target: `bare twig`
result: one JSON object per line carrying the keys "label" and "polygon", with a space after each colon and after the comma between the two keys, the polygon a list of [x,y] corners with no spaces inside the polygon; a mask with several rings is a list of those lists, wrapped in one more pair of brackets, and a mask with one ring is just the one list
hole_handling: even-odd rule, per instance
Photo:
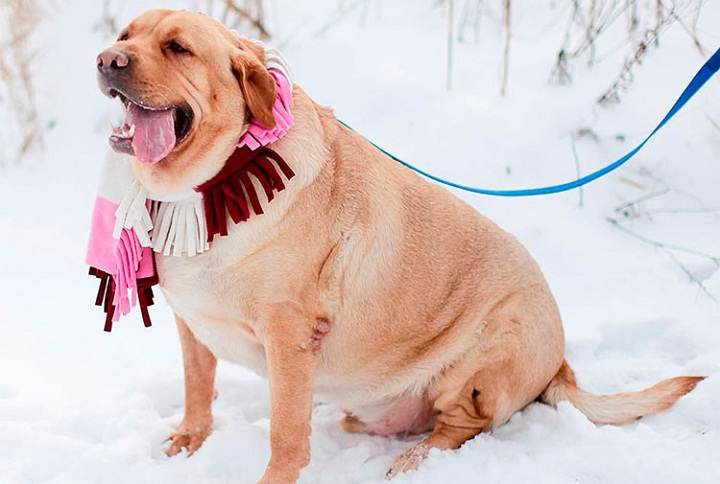
{"label": "bare twig", "polygon": [[699,207],[704,208],[710,208],[705,205],[703,200],[693,192],[669,186],[664,179],[654,174],[652,171],[645,167],[640,167],[639,172],[641,175],[649,178],[656,183],[660,184],[668,188],[671,188],[674,192],[678,194],[689,198],[695,201]]}
{"label": "bare twig", "polygon": [[30,47],[30,40],[42,19],[42,10],[36,1],[28,0],[5,0],[5,11],[0,11],[0,37],[8,41],[0,50],[0,100],[7,102],[10,112],[14,114],[15,122],[1,127],[12,125],[18,130],[14,137],[20,138],[16,146],[10,147],[18,149],[16,153],[7,153],[14,158],[22,158],[32,147],[42,145],[43,139],[40,118],[37,108],[31,68],[35,56]]}
{"label": "bare twig", "polygon": [[550,83],[560,85],[570,84],[572,82],[572,78],[569,72],[569,68],[567,60],[567,55],[565,49],[561,49],[558,53],[555,65],[550,75]]}
{"label": "bare twig", "polygon": [[702,0],[698,0],[698,5],[693,19],[691,28],[693,33],[697,34],[697,27],[699,20],[701,11],[706,1]]}
{"label": "bare twig", "polygon": [[716,256],[693,249],[673,244],[656,241],[639,234],[624,226],[616,219],[609,217],[606,219],[610,224],[629,235],[630,235],[639,240],[655,247],[684,253],[704,258],[712,262],[718,267],[720,267],[720,256]]}
{"label": "bare twig", "polygon": [[512,36],[511,25],[511,12],[512,4],[511,0],[504,0],[504,6],[503,10],[504,14],[504,22],[505,34],[503,54],[502,76],[501,87],[501,95],[505,95],[507,91],[509,68],[510,45]]}
{"label": "bare twig", "polygon": [[715,302],[719,302],[716,296],[711,293],[700,279],[681,262],[673,252],[682,252],[708,259],[714,263],[718,267],[720,267],[720,258],[714,256],[676,245],[663,243],[648,238],[622,225],[616,220],[612,218],[605,219],[614,227],[640,241],[648,244],[661,250],[666,253],[677,266],[688,276],[691,281],[698,286],[699,290]]}
{"label": "bare twig", "polygon": [[[581,176],[580,165],[579,158],[576,147],[576,139],[575,134],[571,134],[571,143],[573,155],[575,163],[576,171],[576,176],[578,180]],[[581,209],[584,205],[584,187],[580,186],[578,190],[579,198],[578,202]]]}
{"label": "bare twig", "polygon": [[110,36],[118,32],[116,17],[111,11],[111,0],[103,0],[102,5],[102,10],[100,24],[96,27],[100,30],[106,35]]}
{"label": "bare twig", "polygon": [[[685,31],[689,35],[692,40],[694,45],[701,55],[705,56],[705,50],[699,39],[695,33],[691,28],[687,26],[681,17],[675,13],[675,10],[671,8],[668,11],[669,16],[673,18]],[[662,0],[658,0],[658,3],[662,5]],[[702,8],[698,5],[698,11]]]}
{"label": "bare twig", "polygon": [[681,207],[677,208],[662,208],[648,209],[644,210],[644,214],[674,214],[697,213],[720,214],[720,208],[712,208],[694,207],[686,208]]}
{"label": "bare twig", "polygon": [[638,43],[632,56],[626,60],[617,79],[597,100],[598,104],[604,105],[619,102],[621,92],[627,90],[634,79],[633,69],[637,66],[641,64],[643,59],[647,52],[650,45],[657,45],[660,32],[669,25],[667,20],[666,22],[654,28],[646,31],[643,40]]}
{"label": "bare twig", "polygon": [[663,189],[643,195],[637,198],[617,206],[614,210],[617,213],[621,213],[626,216],[629,214],[629,209],[633,209],[636,205],[645,201],[662,196],[670,192],[670,188],[665,187]]}
{"label": "bare twig", "polygon": [[462,43],[466,41],[465,33],[468,28],[472,28],[474,42],[477,43],[479,39],[481,20],[484,0],[465,0],[462,11],[460,15],[460,23],[458,29],[458,41]]}
{"label": "bare twig", "polygon": [[562,46],[558,52],[556,59],[556,62],[550,75],[550,83],[562,85],[569,84],[572,82],[568,62],[568,55],[567,50],[569,47],[572,27],[577,20],[579,13],[579,5],[578,0],[573,0],[572,5],[572,12],[567,25]]}
{"label": "bare twig", "polygon": [[[662,0],[656,0],[656,30],[660,28],[660,27],[664,22],[663,11],[663,7]],[[659,37],[656,36],[654,40],[656,46],[659,45]]]}
{"label": "bare twig", "polygon": [[585,28],[583,32],[584,40],[577,48],[571,51],[570,57],[574,58],[578,58],[589,50],[590,54],[588,61],[589,65],[593,65],[595,61],[595,40],[616,22],[621,17],[625,10],[627,5],[621,6],[616,1],[608,3],[609,7],[607,10],[602,10],[607,2],[600,2],[599,6],[596,0],[591,0],[587,21],[584,21],[578,0],[573,0],[576,6],[573,10],[572,17],[585,24]]}
{"label": "bare twig", "polygon": [[223,11],[223,13],[220,18],[221,23],[226,24],[228,23],[228,19],[231,9],[231,7],[232,1],[226,1],[225,3],[225,7]]}
{"label": "bare twig", "polygon": [[249,22],[253,28],[257,31],[260,38],[264,40],[270,38],[270,34],[262,21],[262,0],[256,0],[256,15],[252,15],[248,10],[239,6],[232,0],[225,0],[225,9],[222,18],[223,23],[227,23],[227,19],[230,12],[234,13],[239,17]]}
{"label": "bare twig", "polygon": [[623,175],[619,175],[618,177],[618,181],[625,184],[633,187],[637,189],[643,190],[647,189],[647,186],[635,180]]}
{"label": "bare twig", "polygon": [[702,281],[695,276],[693,272],[688,269],[670,250],[664,249],[664,251],[676,264],[688,277],[691,281],[697,285],[699,289],[715,302],[719,302],[717,298],[708,290]]}
{"label": "bare twig", "polygon": [[636,0],[626,0],[626,9],[628,13],[628,32],[632,33],[637,29],[639,22],[637,6]]}
{"label": "bare twig", "polygon": [[595,40],[599,30],[596,32],[595,24],[599,15],[597,8],[597,0],[590,0],[589,21],[585,32],[586,38],[586,43],[590,51],[588,62],[589,65],[593,65],[595,57]]}
{"label": "bare twig", "polygon": [[[551,74],[551,81],[560,84],[571,82],[568,66],[570,60],[579,58],[588,51],[588,64],[592,66],[596,61],[596,55],[595,51],[596,39],[616,22],[626,10],[631,9],[631,19],[634,18],[632,8],[637,0],[626,0],[622,2],[615,0],[610,1],[602,0],[589,0],[587,15],[583,11],[580,0],[571,0],[571,10],[562,45],[557,58],[555,66]],[[582,30],[582,39],[577,47],[571,48],[572,31],[574,26],[580,26]]]}
{"label": "bare twig", "polygon": [[720,130],[720,124],[707,114],[705,114],[706,117],[712,126],[717,129]]}
{"label": "bare twig", "polygon": [[446,88],[449,92],[452,88],[453,55],[453,50],[454,36],[453,32],[454,22],[454,4],[453,0],[447,0],[447,13],[448,17],[447,30],[447,54],[446,77]]}

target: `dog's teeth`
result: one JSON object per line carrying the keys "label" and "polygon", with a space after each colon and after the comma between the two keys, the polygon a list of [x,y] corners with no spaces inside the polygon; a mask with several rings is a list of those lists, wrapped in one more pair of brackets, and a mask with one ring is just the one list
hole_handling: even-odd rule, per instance
{"label": "dog's teeth", "polygon": [[110,125],[111,129],[111,133],[114,137],[123,139],[127,139],[132,138],[135,132],[135,125],[130,126],[125,122],[121,127],[117,127]]}

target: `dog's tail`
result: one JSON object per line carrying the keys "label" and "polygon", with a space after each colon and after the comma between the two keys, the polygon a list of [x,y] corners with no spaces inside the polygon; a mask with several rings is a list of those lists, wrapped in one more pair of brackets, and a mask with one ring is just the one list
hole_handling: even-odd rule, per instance
{"label": "dog's tail", "polygon": [[568,401],[592,421],[601,424],[623,424],[661,411],[670,407],[682,396],[688,393],[706,377],[690,376],[682,376],[661,381],[653,386],[640,391],[619,393],[606,395],[596,395],[584,391],[577,386],[574,372],[564,360],[560,369],[541,396],[541,400],[548,404],[555,405],[561,401]]}

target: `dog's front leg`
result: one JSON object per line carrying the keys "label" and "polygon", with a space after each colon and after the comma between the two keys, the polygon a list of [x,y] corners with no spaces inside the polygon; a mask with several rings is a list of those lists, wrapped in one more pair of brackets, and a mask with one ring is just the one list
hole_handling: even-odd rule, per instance
{"label": "dog's front leg", "polygon": [[182,349],[184,369],[185,397],[185,411],[183,420],[174,433],[170,436],[171,444],[165,453],[169,456],[176,455],[185,447],[191,455],[199,448],[211,432],[213,421],[211,407],[215,392],[214,385],[217,360],[207,347],[197,340],[185,322],[180,318],[176,316],[176,321]]}
{"label": "dog's front leg", "polygon": [[270,411],[271,415],[270,430],[271,457],[260,484],[278,484],[293,483],[297,481],[301,469],[310,462],[310,441],[314,374],[319,357],[322,338],[330,329],[327,320],[311,318],[301,315],[299,311],[285,311],[279,313],[266,328],[265,345],[270,387]]}

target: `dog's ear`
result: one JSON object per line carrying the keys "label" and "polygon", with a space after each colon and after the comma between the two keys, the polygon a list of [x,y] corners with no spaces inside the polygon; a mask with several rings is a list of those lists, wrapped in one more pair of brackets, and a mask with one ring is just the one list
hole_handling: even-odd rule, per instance
{"label": "dog's ear", "polygon": [[275,121],[272,110],[276,95],[275,82],[263,64],[264,58],[264,52],[261,47],[251,42],[242,42],[239,48],[235,48],[231,56],[231,66],[247,105],[250,112],[265,128],[271,128],[275,126]]}

